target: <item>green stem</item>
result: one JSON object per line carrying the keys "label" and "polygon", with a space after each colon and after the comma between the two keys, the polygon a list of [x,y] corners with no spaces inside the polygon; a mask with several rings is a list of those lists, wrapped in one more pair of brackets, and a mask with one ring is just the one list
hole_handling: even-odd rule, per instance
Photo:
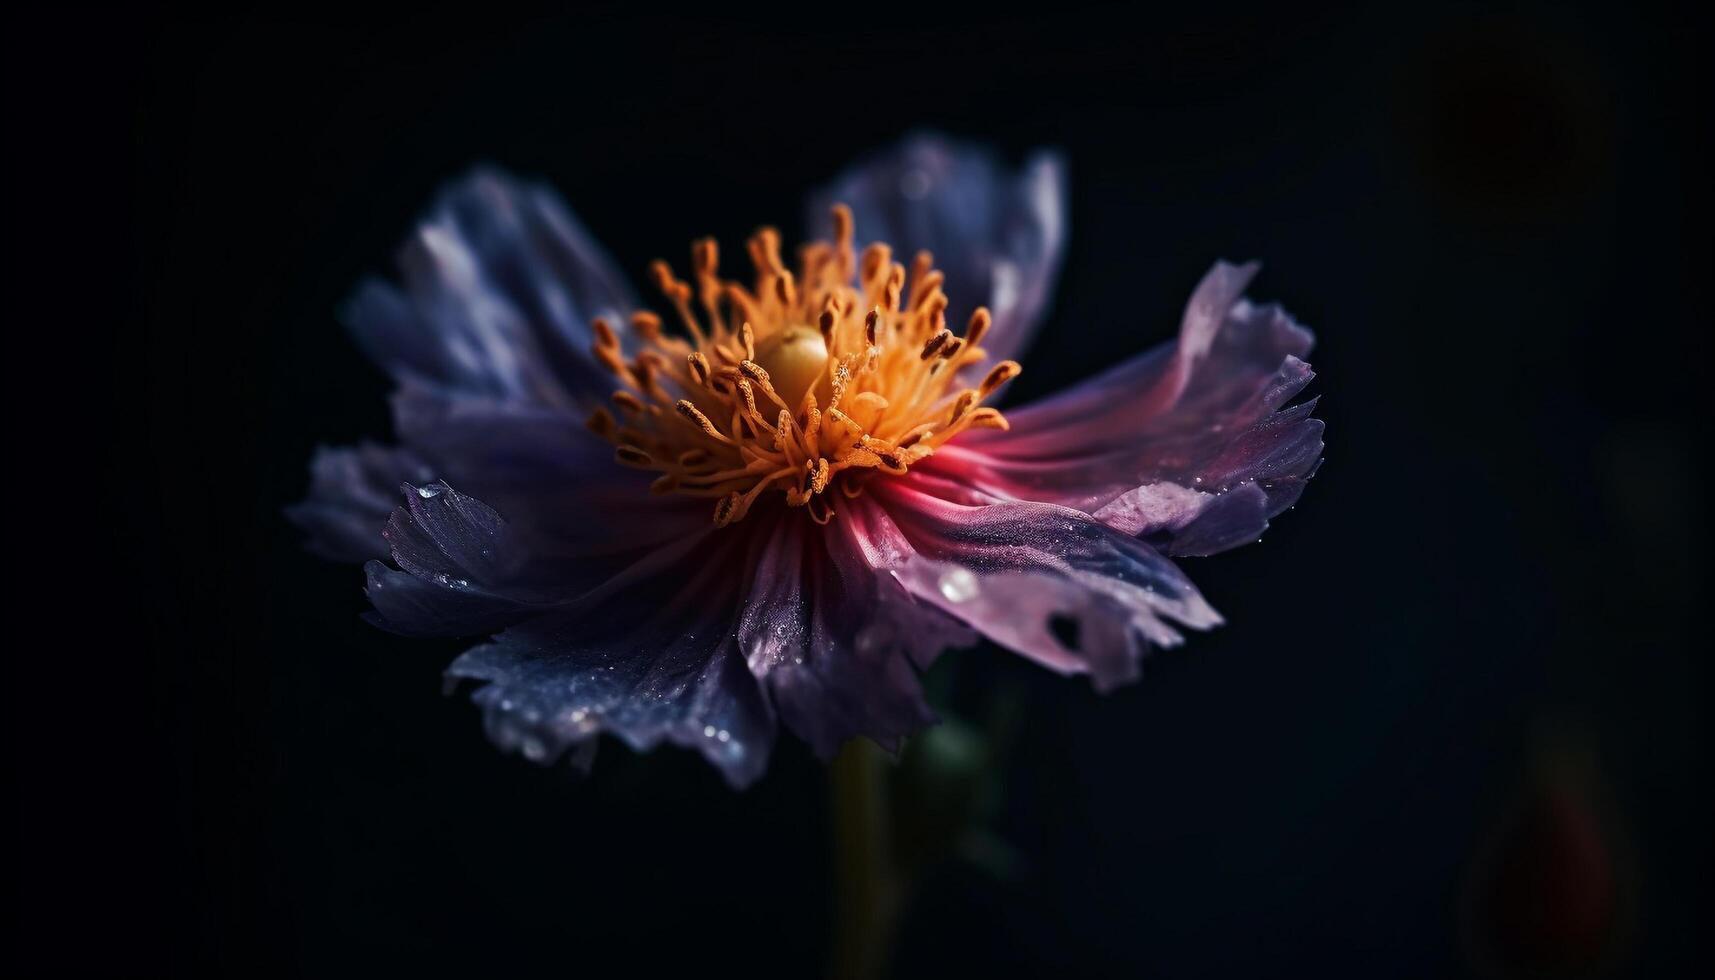
{"label": "green stem", "polygon": [[880,749],[864,738],[849,741],[830,766],[831,823],[834,837],[836,882],[833,957],[829,973],[836,980],[871,980],[882,976],[888,962],[895,916],[900,897],[891,852],[885,759]]}

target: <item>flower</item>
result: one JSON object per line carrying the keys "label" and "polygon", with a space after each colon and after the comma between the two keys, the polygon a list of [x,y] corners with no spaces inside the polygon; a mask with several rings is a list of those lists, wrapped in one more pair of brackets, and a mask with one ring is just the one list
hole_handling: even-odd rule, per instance
{"label": "flower", "polygon": [[750,238],[751,284],[723,280],[714,241],[696,242],[688,282],[659,262],[650,271],[678,327],[643,309],[592,238],[550,192],[485,170],[449,188],[403,250],[403,284],[364,283],[346,316],[361,345],[399,384],[392,407],[400,445],[319,450],[309,497],[290,512],[318,553],[366,563],[374,621],[407,635],[492,635],[450,665],[449,680],[471,680],[491,738],[537,761],[587,754],[602,731],[643,750],[664,741],[698,749],[738,786],[762,774],[780,723],[826,757],[851,736],[866,736],[889,748],[933,719],[917,678],[941,651],[985,637],[1063,674],[1088,673],[1100,690],[1135,679],[1143,652],[1222,621],[1170,558],[1211,554],[1257,539],[1270,518],[1295,502],[1321,459],[1321,427],[1310,402],[1284,407],[1308,382],[1311,335],[1279,309],[1241,297],[1257,267],[1216,264],[1193,292],[1177,340],[1126,361],[1066,392],[1014,410],[987,405],[1011,377],[1050,296],[1066,234],[1064,165],[1043,152],[1014,172],[980,148],[921,135],[858,165],[812,198],[811,211],[834,229],[788,265],[772,228]]}

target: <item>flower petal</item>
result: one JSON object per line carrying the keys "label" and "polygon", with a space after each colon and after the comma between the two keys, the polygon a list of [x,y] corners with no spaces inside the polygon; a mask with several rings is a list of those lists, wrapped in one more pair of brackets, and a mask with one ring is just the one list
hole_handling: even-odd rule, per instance
{"label": "flower petal", "polygon": [[849,738],[865,735],[890,751],[897,751],[901,738],[936,720],[924,700],[914,667],[925,667],[943,648],[971,643],[976,638],[953,618],[915,602],[891,576],[868,563],[855,537],[863,532],[859,512],[875,507],[869,501],[854,501],[826,531],[809,523],[802,512],[782,510],[746,519],[771,525],[749,528],[759,542],[748,573],[749,591],[738,624],[738,642],[753,674],[763,681],[783,722],[827,759]]}
{"label": "flower petal", "polygon": [[526,541],[536,560],[559,560],[565,564],[564,577],[573,595],[600,582],[648,548],[675,537],[703,530],[709,523],[709,506],[686,497],[650,495],[648,476],[615,463],[612,445],[589,432],[580,416],[556,407],[435,391],[411,383],[393,397],[395,427],[404,441],[436,464],[437,473],[496,508]]}
{"label": "flower petal", "polygon": [[[1212,426],[1250,418],[1263,404],[1262,395],[1288,358],[1303,359],[1315,338],[1277,306],[1256,306],[1242,299],[1242,291],[1259,267],[1254,263],[1238,266],[1220,262],[1207,273],[1189,300],[1176,342],[1156,347],[1053,397],[1007,411],[1010,430],[974,432],[963,444],[983,445],[1008,458],[1057,458],[1063,454],[1069,436],[1083,449],[1129,445],[1137,436],[1184,432],[1201,433]],[[1307,370],[1295,379],[1300,389],[1310,378]]]}
{"label": "flower petal", "polygon": [[1078,508],[1129,534],[1143,536],[1170,554],[1205,555],[1256,539],[1270,518],[1295,502],[1320,461],[1322,422],[1310,417],[1314,402],[1282,409],[1314,376],[1300,356],[1308,353],[1313,338],[1278,307],[1254,305],[1238,297],[1256,267],[1219,264],[1204,278],[1189,304],[1178,342],[1151,350],[1060,395],[1008,412],[1009,430],[972,433],[919,465],[924,479],[964,488],[977,499],[1036,499]]}
{"label": "flower petal", "polygon": [[374,279],[363,284],[350,302],[345,317],[365,351],[397,380],[506,399],[575,406],[608,392],[608,374],[591,358],[591,319],[602,315],[620,327],[636,300],[604,252],[548,188],[521,183],[497,171],[481,170],[445,189],[402,251],[403,288]]}
{"label": "flower petal", "polygon": [[487,732],[500,748],[520,750],[530,760],[547,763],[605,730],[642,752],[664,741],[701,751],[735,787],[748,784],[764,772],[774,737],[774,721],[765,698],[736,646],[733,619],[737,608],[742,558],[739,536],[706,534],[696,539],[664,546],[609,582],[559,611],[523,622],[460,656],[447,671],[448,678],[483,682],[472,698],[483,710]]}
{"label": "flower petal", "polygon": [[1037,151],[1020,170],[1013,170],[988,149],[933,134],[918,134],[883,152],[860,161],[808,199],[808,227],[824,235],[831,205],[844,202],[853,209],[856,233],[862,241],[885,241],[893,247],[898,260],[908,264],[916,251],[928,249],[945,275],[950,321],[961,328],[977,306],[987,305],[994,321],[984,345],[994,362],[1020,355],[1037,328],[1056,281],[1067,232],[1068,198],[1065,162],[1056,152]]}
{"label": "flower petal", "polygon": [[551,583],[531,580],[527,553],[519,536],[487,505],[438,481],[421,487],[402,486],[406,504],[394,511],[384,532],[398,570],[377,561],[367,562],[368,594],[375,608],[370,620],[391,631],[418,636],[470,635],[490,632],[551,607],[558,597]]}
{"label": "flower petal", "polygon": [[317,447],[311,463],[311,486],[306,499],[286,509],[287,518],[310,534],[305,546],[315,554],[337,561],[361,561],[387,553],[388,547],[381,533],[398,501],[398,486],[403,482],[427,482],[434,475],[428,464],[411,451],[366,442],[352,448]]}
{"label": "flower petal", "polygon": [[1147,645],[1175,646],[1183,639],[1173,624],[1206,630],[1222,620],[1172,563],[1142,542],[1111,529],[1082,512],[1050,504],[1016,501],[971,505],[942,500],[908,478],[871,484],[897,530],[891,547],[912,553],[894,574],[915,595],[960,618],[991,639],[1062,673],[1088,673],[1101,690],[1135,679]]}

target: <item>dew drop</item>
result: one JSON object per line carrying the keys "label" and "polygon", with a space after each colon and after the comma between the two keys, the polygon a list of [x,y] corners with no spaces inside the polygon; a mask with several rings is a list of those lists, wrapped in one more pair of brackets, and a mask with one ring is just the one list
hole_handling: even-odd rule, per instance
{"label": "dew drop", "polygon": [[969,570],[962,568],[953,568],[942,575],[938,582],[939,591],[950,602],[961,603],[974,598],[979,590],[977,579]]}

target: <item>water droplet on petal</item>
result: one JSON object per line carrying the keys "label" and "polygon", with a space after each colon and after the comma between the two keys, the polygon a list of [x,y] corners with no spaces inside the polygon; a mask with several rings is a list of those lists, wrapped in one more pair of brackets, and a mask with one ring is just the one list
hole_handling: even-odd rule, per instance
{"label": "water droplet on petal", "polygon": [[943,574],[938,581],[938,586],[941,593],[948,601],[958,603],[967,601],[975,597],[980,589],[977,579],[969,570],[962,568],[953,568]]}

